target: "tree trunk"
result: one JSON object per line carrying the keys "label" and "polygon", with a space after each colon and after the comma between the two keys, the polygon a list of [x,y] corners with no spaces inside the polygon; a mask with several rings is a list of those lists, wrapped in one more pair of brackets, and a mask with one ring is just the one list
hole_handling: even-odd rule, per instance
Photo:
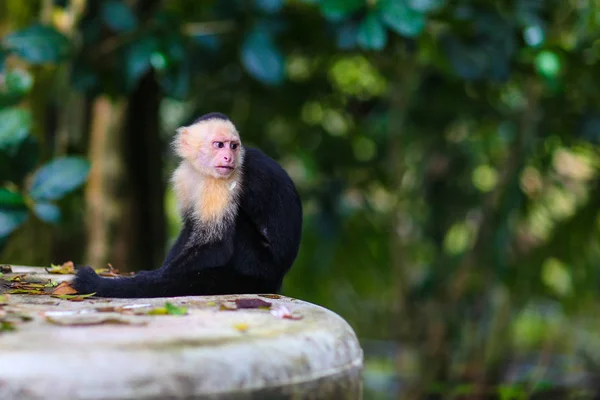
{"label": "tree trunk", "polygon": [[164,184],[162,177],[162,161],[161,152],[164,144],[160,141],[158,117],[160,101],[160,91],[152,73],[147,73],[127,101],[110,102],[106,97],[99,97],[93,105],[89,152],[92,168],[86,190],[88,239],[86,262],[97,268],[106,266],[108,262],[122,272],[143,269],[153,269],[159,266],[164,257],[165,249]]}
{"label": "tree trunk", "polygon": [[160,137],[159,122],[160,90],[153,73],[148,73],[142,79],[138,87],[130,97],[126,125],[126,130],[123,134],[126,166],[129,179],[129,188],[131,195],[127,220],[132,236],[123,240],[129,240],[134,249],[130,254],[129,265],[135,269],[153,269],[160,265],[165,255],[166,227],[164,208],[164,198],[165,186],[162,174],[163,161],[162,156],[164,145]]}
{"label": "tree trunk", "polygon": [[121,231],[127,194],[127,185],[121,140],[124,122],[125,108],[124,101],[112,101],[106,96],[100,96],[94,100],[92,106],[89,143],[89,159],[91,163],[91,168],[85,191],[85,197],[87,208],[85,221],[87,230],[86,263],[96,268],[104,267],[107,263],[111,263],[116,267],[126,266],[127,258],[123,253],[123,244],[117,245],[115,232]]}

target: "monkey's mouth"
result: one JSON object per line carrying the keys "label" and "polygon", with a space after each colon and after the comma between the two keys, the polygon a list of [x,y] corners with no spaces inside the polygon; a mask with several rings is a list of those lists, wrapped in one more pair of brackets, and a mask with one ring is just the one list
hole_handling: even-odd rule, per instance
{"label": "monkey's mouth", "polygon": [[222,175],[227,175],[231,173],[234,169],[232,166],[217,166],[215,167],[218,173]]}

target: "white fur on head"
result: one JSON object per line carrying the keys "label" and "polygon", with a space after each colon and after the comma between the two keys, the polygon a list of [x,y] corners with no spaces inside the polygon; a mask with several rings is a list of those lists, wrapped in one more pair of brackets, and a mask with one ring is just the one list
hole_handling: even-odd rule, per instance
{"label": "white fur on head", "polygon": [[201,229],[203,240],[208,241],[217,240],[221,238],[227,227],[231,226],[237,214],[239,197],[242,186],[242,168],[244,156],[244,147],[240,145],[237,157],[237,167],[231,175],[225,178],[216,176],[211,166],[207,166],[204,157],[212,148],[212,143],[214,139],[235,137],[239,141],[239,134],[231,121],[217,118],[213,118],[200,121],[190,126],[179,128],[173,142],[175,153],[183,159],[179,166],[173,173],[172,182],[180,210],[182,214],[191,216]]}

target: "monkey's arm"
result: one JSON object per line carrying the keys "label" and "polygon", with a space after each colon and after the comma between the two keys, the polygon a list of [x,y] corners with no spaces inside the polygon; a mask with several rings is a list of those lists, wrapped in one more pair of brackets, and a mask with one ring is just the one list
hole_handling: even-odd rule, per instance
{"label": "monkey's arm", "polygon": [[206,294],[215,283],[210,281],[214,270],[226,265],[233,253],[233,247],[232,238],[228,234],[223,241],[208,245],[189,245],[191,230],[184,228],[161,268],[157,270],[141,271],[130,277],[107,278],[98,276],[91,267],[79,269],[71,285],[80,293],[96,293],[96,296],[103,297],[135,298],[146,297],[165,297],[195,294],[199,295]]}
{"label": "monkey's arm", "polygon": [[71,285],[76,289],[78,293],[86,294],[95,293],[96,296],[103,297],[133,298],[146,297],[160,297],[166,292],[170,285],[165,278],[161,276],[161,270],[142,271],[136,275],[129,277],[107,278],[99,276],[91,267],[87,266],[78,270],[74,279]]}
{"label": "monkey's arm", "polygon": [[[245,177],[245,191],[240,202],[240,211],[253,227],[254,235],[262,244],[262,254],[268,254],[269,266],[275,268],[281,272],[287,270],[293,262],[297,254],[301,237],[302,223],[302,209],[299,196],[292,181],[284,170],[276,163],[261,152],[254,149],[248,149],[247,157],[248,161]],[[260,259],[251,260],[239,266],[248,273],[256,273],[256,271],[266,271],[265,257],[261,255]]]}

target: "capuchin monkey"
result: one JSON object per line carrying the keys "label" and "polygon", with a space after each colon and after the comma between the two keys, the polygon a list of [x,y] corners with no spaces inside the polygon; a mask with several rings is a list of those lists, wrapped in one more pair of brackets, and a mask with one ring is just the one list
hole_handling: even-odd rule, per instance
{"label": "capuchin monkey", "polygon": [[257,293],[279,293],[285,273],[291,268],[299,250],[302,227],[302,207],[295,185],[281,166],[258,149],[243,147],[236,128],[226,115],[218,113],[209,113],[199,118],[190,126],[179,128],[173,142],[175,153],[183,159],[171,178],[183,220],[183,227],[176,241],[159,269],[140,272],[130,277],[107,278],[98,276],[89,265],[78,270],[71,285],[81,294],[94,293],[98,296],[126,298]]}

